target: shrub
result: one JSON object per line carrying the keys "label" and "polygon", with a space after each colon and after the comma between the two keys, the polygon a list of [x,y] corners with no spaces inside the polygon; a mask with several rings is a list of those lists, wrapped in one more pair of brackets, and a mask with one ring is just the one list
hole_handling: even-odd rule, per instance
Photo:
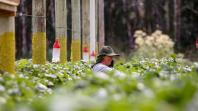
{"label": "shrub", "polygon": [[150,57],[154,57],[159,58],[171,55],[173,52],[174,43],[170,38],[168,35],[162,33],[162,31],[158,30],[157,30],[153,33],[150,35],[149,35],[144,32],[140,30],[137,30],[134,35],[135,39],[136,49],[136,51],[134,55],[137,56]]}

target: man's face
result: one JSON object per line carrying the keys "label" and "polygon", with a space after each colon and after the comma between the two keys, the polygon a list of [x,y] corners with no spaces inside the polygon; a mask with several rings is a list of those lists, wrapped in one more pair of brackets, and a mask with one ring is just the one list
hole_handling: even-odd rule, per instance
{"label": "man's face", "polygon": [[105,64],[105,65],[109,66],[111,64],[113,57],[111,56],[105,56],[103,60]]}

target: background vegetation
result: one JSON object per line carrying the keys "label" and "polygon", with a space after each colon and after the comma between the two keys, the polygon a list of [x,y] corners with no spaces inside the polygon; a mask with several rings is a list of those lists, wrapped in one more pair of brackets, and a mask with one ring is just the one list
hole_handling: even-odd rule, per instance
{"label": "background vegetation", "polygon": [[[142,30],[147,33],[151,34],[158,29],[164,33],[169,35],[171,39],[175,42],[175,47],[174,45],[175,52],[181,52],[185,54],[185,56],[192,60],[196,60],[197,51],[195,48],[195,40],[198,35],[198,29],[196,28],[198,24],[198,10],[196,6],[198,5],[198,0],[136,0],[104,0],[105,8],[104,12],[105,16],[105,44],[112,46],[120,52],[123,51],[123,53],[127,55],[133,51],[135,47],[135,41],[134,32],[137,30]],[[21,0],[21,4],[18,8],[18,15],[16,18],[16,22],[17,58],[24,57],[31,57],[31,16],[27,16],[31,14],[31,0]],[[47,0],[47,29],[48,47],[51,49],[55,38],[55,30],[54,25],[55,19],[54,4],[54,0]],[[68,12],[68,41],[71,41],[71,0],[67,0]],[[70,55],[70,43],[68,43],[68,55]],[[24,15],[20,17],[20,13],[23,13]]]}

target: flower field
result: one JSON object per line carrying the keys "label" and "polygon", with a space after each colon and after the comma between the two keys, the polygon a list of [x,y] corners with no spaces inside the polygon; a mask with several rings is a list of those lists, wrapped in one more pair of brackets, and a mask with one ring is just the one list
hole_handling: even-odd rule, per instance
{"label": "flower field", "polygon": [[113,72],[106,74],[103,73],[93,74],[90,68],[90,64],[81,62],[61,64],[54,64],[48,63],[45,65],[33,65],[31,60],[22,59],[16,62],[16,68],[17,72],[16,76],[5,73],[0,75],[0,111],[99,111],[103,110],[108,111],[177,111],[196,111],[198,100],[198,83],[197,85],[198,75],[196,71],[197,63],[192,63],[174,56],[166,58],[158,59],[138,58],[134,58],[126,62],[117,62],[115,65],[115,69],[119,70],[120,74]]}

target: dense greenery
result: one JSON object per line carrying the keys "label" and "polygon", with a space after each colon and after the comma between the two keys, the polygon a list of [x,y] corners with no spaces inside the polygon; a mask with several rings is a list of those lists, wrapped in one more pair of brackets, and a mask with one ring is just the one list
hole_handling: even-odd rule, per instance
{"label": "dense greenery", "polygon": [[16,62],[17,66],[17,74],[16,76],[4,73],[0,77],[0,110],[4,111],[21,110],[33,111],[31,110],[39,111],[43,111],[47,110],[54,111],[77,110],[83,111],[94,110],[113,110],[117,111],[130,110],[136,110],[146,111],[150,110],[165,111],[175,111],[195,109],[196,107],[198,84],[197,86],[198,76],[194,66],[197,65],[179,58],[177,58],[173,55],[172,57],[159,59],[137,58],[132,59],[126,63],[118,62],[114,67],[121,72],[111,72],[108,74],[101,73],[93,74],[89,64],[80,62],[75,63],[57,64],[53,64],[49,63],[45,65],[33,65],[31,60],[22,59]]}
{"label": "dense greenery", "polygon": [[[105,34],[105,44],[113,46],[120,51],[124,51],[125,54],[130,53],[130,49],[134,49],[135,41],[134,34],[136,30],[143,30],[149,34],[153,33],[157,29],[159,29],[170,36],[175,43],[175,46],[176,52],[183,52],[189,58],[193,60],[197,60],[197,52],[195,49],[195,40],[198,35],[198,29],[196,28],[198,25],[198,14],[197,9],[198,1],[196,0],[149,0],[104,0],[104,4],[105,6],[104,10]],[[17,9],[16,24],[16,46],[17,50],[16,54],[18,60],[22,57],[30,58],[31,54],[32,18],[31,19],[32,11],[32,0],[21,0],[19,5]],[[54,0],[46,0],[46,30],[48,42],[47,44],[49,48],[52,48],[54,42],[55,36],[55,4]],[[70,56],[71,50],[71,44],[72,27],[71,0],[67,0],[68,17],[67,18],[68,23],[67,26],[68,27],[67,31],[68,35],[67,34],[68,45],[67,43],[68,51],[68,56]],[[20,16],[21,12],[25,15]]]}

